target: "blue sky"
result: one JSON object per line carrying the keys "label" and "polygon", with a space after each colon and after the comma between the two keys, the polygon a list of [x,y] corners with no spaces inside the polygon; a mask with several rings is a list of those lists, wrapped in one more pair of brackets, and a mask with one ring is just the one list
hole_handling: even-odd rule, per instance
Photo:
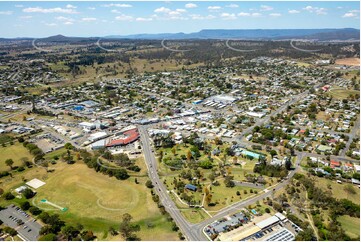
{"label": "blue sky", "polygon": [[0,2],[0,37],[44,37],[59,34],[70,36],[93,36],[122,35],[144,33],[157,33],[196,32],[202,29],[274,29],[289,28],[293,29],[308,28],[360,28],[360,5],[358,1],[348,2],[344,1],[320,2],[308,2],[294,1],[280,2],[270,1],[266,2],[254,1],[243,2],[193,1],[163,1],[133,2],[120,1],[106,2],[78,2],[74,1],[66,2],[49,2],[30,1],[26,2]]}

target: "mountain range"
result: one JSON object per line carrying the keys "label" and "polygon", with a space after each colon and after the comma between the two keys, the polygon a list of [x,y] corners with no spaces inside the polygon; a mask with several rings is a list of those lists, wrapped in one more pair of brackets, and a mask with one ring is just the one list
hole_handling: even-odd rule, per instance
{"label": "mountain range", "polygon": [[[42,41],[57,42],[72,42],[87,41],[101,38],[104,39],[117,39],[158,40],[167,39],[171,40],[190,39],[222,39],[257,40],[279,40],[302,39],[307,40],[330,41],[360,41],[360,30],[352,28],[343,28],[339,29],[333,28],[328,29],[205,29],[198,32],[188,33],[170,33],[148,34],[122,35],[112,35],[101,37],[69,37],[61,35],[57,35],[38,39]],[[17,40],[30,40],[35,38],[14,38]],[[8,40],[10,39],[0,38],[0,40]]]}

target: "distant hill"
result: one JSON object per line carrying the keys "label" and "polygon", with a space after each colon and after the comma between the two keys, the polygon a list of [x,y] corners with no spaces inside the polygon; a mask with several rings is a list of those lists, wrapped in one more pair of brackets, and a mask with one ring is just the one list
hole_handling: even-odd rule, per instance
{"label": "distant hill", "polygon": [[312,39],[325,41],[330,40],[360,40],[360,29],[345,28],[343,29],[252,29],[248,30],[240,29],[206,29],[198,32],[186,34],[182,33],[141,34],[121,36],[107,36],[104,38],[117,38],[140,39],[233,39],[256,40],[279,40],[296,38],[303,39]]}
{"label": "distant hill", "polygon": [[[55,42],[84,42],[96,40],[100,38],[107,39],[127,39],[148,40],[177,39],[229,39],[252,40],[279,40],[302,39],[325,41],[339,41],[360,40],[360,30],[351,28],[344,28],[340,29],[207,29],[192,33],[170,33],[148,34],[122,35],[113,35],[102,37],[69,37],[61,35],[57,35],[38,39],[42,41]],[[14,38],[13,40],[25,40],[32,39],[34,38]],[[0,41],[12,40],[6,38],[0,38]]]}

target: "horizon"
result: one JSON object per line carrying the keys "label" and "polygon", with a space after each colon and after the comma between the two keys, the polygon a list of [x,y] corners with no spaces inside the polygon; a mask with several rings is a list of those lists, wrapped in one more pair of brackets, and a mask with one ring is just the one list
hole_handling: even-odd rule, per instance
{"label": "horizon", "polygon": [[9,38],[0,36],[0,38],[9,39],[17,39],[28,38],[37,39],[54,37],[59,36],[71,38],[77,38],[75,37],[82,38],[101,38],[117,36],[122,37],[132,36],[141,35],[152,35],[173,34],[189,34],[196,33],[207,30],[220,30],[218,31],[224,30],[228,30],[226,31],[233,30],[320,30],[333,29],[338,30],[347,29],[351,29],[360,31],[360,29],[354,28],[310,28],[304,29],[306,28],[284,29],[275,29],[277,28],[271,29],[272,28],[268,29],[201,29],[197,31],[193,32],[185,33],[187,32],[170,32],[164,33],[166,32],[152,33],[139,33],[127,35],[124,35],[110,34],[102,36],[95,36],[91,35],[87,36],[67,35],[65,35],[61,33],[56,34],[47,36],[36,37],[30,36],[21,36],[13,37]]}
{"label": "horizon", "polygon": [[99,36],[122,36],[143,34],[182,33],[192,33],[207,29],[235,29],[239,30],[270,29],[340,29],[349,28],[360,29],[359,17],[360,9],[359,2],[354,1],[310,2],[299,1],[287,2],[247,2],[224,1],[200,2],[196,1],[168,2],[159,1],[143,2],[116,1],[106,2],[102,1],[80,2],[36,2],[32,1],[26,2],[16,1],[18,2],[0,2],[0,27],[2,31],[2,38],[42,38],[60,34],[66,36],[82,37]]}

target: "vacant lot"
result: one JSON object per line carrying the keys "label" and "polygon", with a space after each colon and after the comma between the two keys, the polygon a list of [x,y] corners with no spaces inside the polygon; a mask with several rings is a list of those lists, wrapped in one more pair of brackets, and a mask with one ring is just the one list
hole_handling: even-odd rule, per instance
{"label": "vacant lot", "polygon": [[21,143],[16,143],[13,145],[7,145],[7,147],[0,147],[0,171],[3,171],[11,169],[5,164],[5,160],[10,159],[14,161],[13,167],[17,166],[22,165],[21,158],[25,157],[31,160],[32,158],[31,154],[28,151]]}
{"label": "vacant lot", "polygon": [[340,217],[339,216],[338,220],[341,224],[342,228],[345,230],[346,234],[350,236],[352,238],[356,238],[360,236],[360,220],[359,218],[351,217],[347,215],[345,215]]}
{"label": "vacant lot", "polygon": [[342,59],[337,59],[335,63],[339,65],[344,65],[355,66],[359,66],[360,64],[360,59],[358,58],[346,58]]}
{"label": "vacant lot", "polygon": [[360,191],[358,187],[354,185],[354,189],[355,193],[348,193],[345,188],[346,184],[348,183],[339,184],[335,181],[329,180],[325,178],[317,178],[319,177],[315,178],[316,184],[319,187],[328,191],[331,191],[333,196],[338,199],[342,199],[345,198],[350,200],[355,203],[360,204]]}
{"label": "vacant lot", "polygon": [[[148,188],[144,185],[147,178],[137,178],[140,184],[136,184],[132,178],[122,181],[116,179],[96,172],[80,162],[73,165],[68,165],[60,162],[56,165],[51,167],[56,169],[45,181],[46,185],[37,190],[38,193],[32,202],[39,207],[50,212],[58,213],[66,222],[74,224],[79,223],[83,224],[85,228],[93,230],[100,240],[107,238],[109,226],[113,226],[117,227],[124,213],[128,213],[132,215],[135,221],[139,222],[142,227],[140,235],[142,240],[172,239],[176,239],[177,235],[171,231],[171,227],[169,223],[165,221],[163,216],[161,216],[156,204],[153,202]],[[68,211],[62,212],[58,209],[50,205],[39,202],[42,199],[46,199],[50,202],[62,207],[66,207]],[[152,233],[152,230],[147,228],[147,223],[154,221],[154,230],[160,233]]]}

